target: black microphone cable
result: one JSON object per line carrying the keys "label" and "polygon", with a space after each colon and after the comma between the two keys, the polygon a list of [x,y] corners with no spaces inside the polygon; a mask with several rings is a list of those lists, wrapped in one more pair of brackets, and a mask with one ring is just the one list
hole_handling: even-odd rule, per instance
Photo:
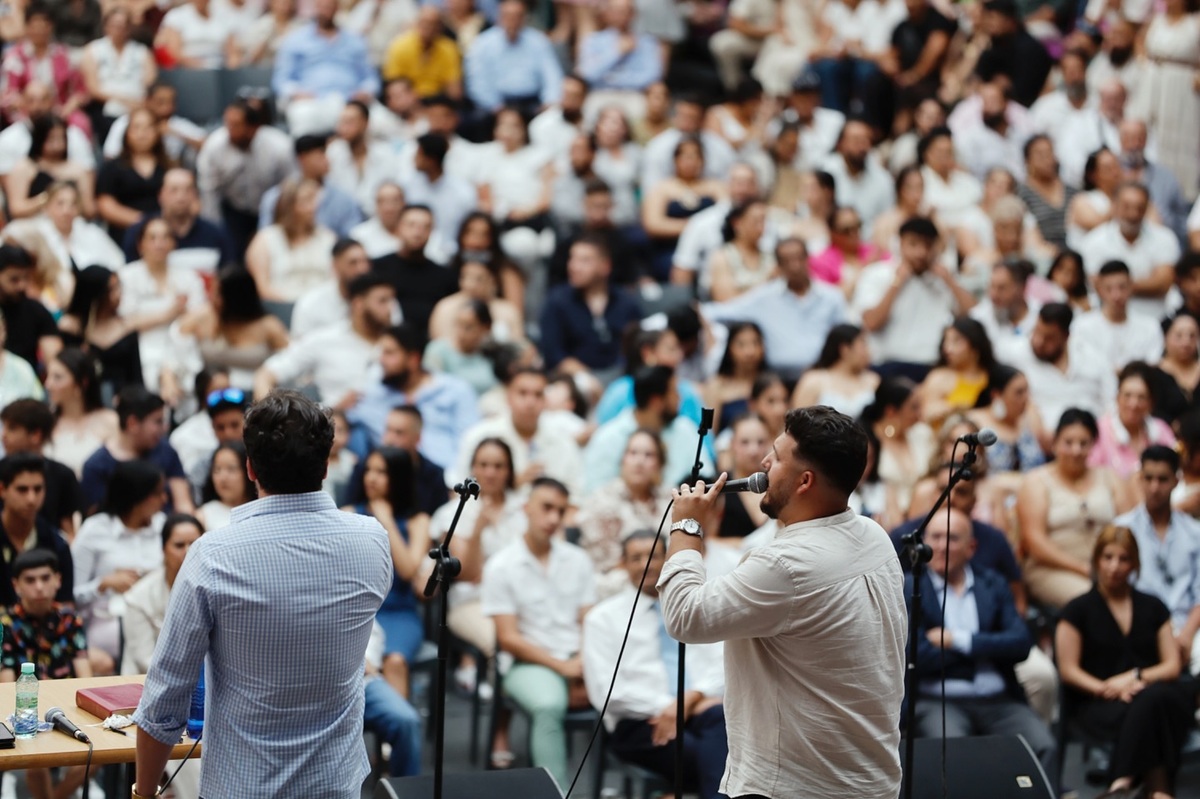
{"label": "black microphone cable", "polygon": [[613,675],[602,707],[599,712],[599,719],[591,735],[578,768],[565,795],[565,799],[569,799],[583,771],[604,721],[604,716],[611,699],[621,664],[644,585],[649,571],[650,565],[662,536],[663,528],[673,505],[673,498],[668,503],[657,530],[650,556],[647,560],[637,590],[613,671]]}
{"label": "black microphone cable", "polygon": [[168,787],[178,774],[188,760],[192,755],[200,742],[201,738],[196,738],[188,751],[179,765],[162,786],[157,790],[160,794]]}

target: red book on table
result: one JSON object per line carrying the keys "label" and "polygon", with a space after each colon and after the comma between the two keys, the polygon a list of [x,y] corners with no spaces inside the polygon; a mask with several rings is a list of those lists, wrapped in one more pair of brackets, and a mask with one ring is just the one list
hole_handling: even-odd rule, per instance
{"label": "red book on table", "polygon": [[104,719],[113,714],[131,714],[136,708],[142,696],[143,685],[138,683],[130,683],[82,689],[76,692],[76,706],[100,719]]}

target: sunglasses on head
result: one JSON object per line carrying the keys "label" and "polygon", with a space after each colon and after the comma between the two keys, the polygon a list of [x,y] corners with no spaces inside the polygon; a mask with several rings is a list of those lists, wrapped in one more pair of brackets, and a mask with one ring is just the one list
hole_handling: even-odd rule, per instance
{"label": "sunglasses on head", "polygon": [[209,408],[215,408],[218,404],[225,403],[239,405],[244,404],[246,400],[246,394],[243,390],[233,387],[214,391],[209,393],[206,399],[206,403]]}

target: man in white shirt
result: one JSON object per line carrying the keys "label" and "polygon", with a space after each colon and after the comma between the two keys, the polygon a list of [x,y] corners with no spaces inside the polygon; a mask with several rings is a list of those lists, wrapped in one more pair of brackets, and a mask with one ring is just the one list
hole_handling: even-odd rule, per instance
{"label": "man in white shirt", "polygon": [[1136,183],[1125,183],[1118,190],[1113,205],[1113,219],[1096,227],[1085,236],[1080,246],[1086,273],[1094,279],[1103,264],[1113,260],[1123,261],[1131,271],[1133,296],[1129,306],[1130,313],[1147,315],[1154,319],[1161,319],[1166,313],[1168,295],[1174,284],[1174,266],[1180,255],[1179,243],[1174,234],[1163,226],[1146,219],[1150,199],[1148,189]]}
{"label": "man in white shirt", "polygon": [[836,146],[836,152],[825,160],[824,169],[836,179],[837,205],[855,208],[864,224],[863,235],[869,235],[872,221],[893,206],[895,198],[894,182],[889,174],[872,155],[872,131],[868,124],[860,120],[849,120],[843,127]]}
{"label": "man in white shirt", "polygon": [[1006,111],[1009,101],[1006,89],[999,82],[983,83],[979,89],[981,124],[965,126],[955,132],[956,146],[960,162],[981,182],[994,167],[1004,168],[1018,180],[1022,180],[1024,176],[1023,146],[1029,131],[1009,121]]}
{"label": "man in white shirt", "polygon": [[367,273],[371,269],[368,255],[361,244],[352,239],[339,239],[332,248],[333,270],[333,279],[304,293],[295,303],[289,333],[294,342],[324,329],[348,323],[350,318],[350,285],[353,280]]}
{"label": "man in white shirt", "polygon": [[406,199],[403,189],[394,182],[385,181],[376,189],[375,198],[374,215],[350,230],[350,237],[361,244],[365,250],[369,259],[376,259],[399,251],[399,222],[406,204]]}
{"label": "man in white shirt", "polygon": [[[655,530],[638,530],[623,540],[621,565],[629,577],[624,591],[598,603],[584,619],[583,650],[584,678],[590,702],[598,711],[603,707],[611,684],[614,688],[604,719],[609,736],[608,747],[617,757],[653,771],[667,779],[672,779],[676,736],[678,645],[667,633],[658,599],[657,583],[665,560],[665,545],[658,542]],[[724,689],[723,646],[719,643],[687,646],[685,676],[684,789],[697,790],[702,799],[717,799],[719,786],[728,752],[722,697]],[[634,620],[622,654],[622,644],[632,611]],[[614,679],[620,652],[620,676]]]}
{"label": "man in white shirt", "polygon": [[938,232],[934,223],[926,217],[916,217],[905,222],[899,230],[900,250],[898,261],[880,262],[865,269],[859,280],[852,305],[869,334],[873,362],[884,376],[904,376],[920,382],[937,360],[943,331],[956,315],[968,312],[974,305],[974,298],[955,279],[937,257]]}
{"label": "man in white shirt", "polygon": [[[821,163],[834,148],[846,118],[841,112],[820,106],[821,77],[813,69],[807,68],[794,80],[788,100],[788,105],[781,116],[782,121],[796,123],[800,129],[800,144],[794,163],[795,168],[801,170],[811,170]],[[769,135],[774,135],[777,131],[768,128]]]}
{"label": "man in white shirt", "polygon": [[1075,117],[1092,108],[1094,104],[1089,95],[1087,79],[1087,55],[1079,50],[1068,50],[1060,59],[1061,88],[1043,95],[1030,106],[1029,120],[1033,132],[1047,134],[1054,142],[1063,130]]}
{"label": "man in white shirt", "polygon": [[[465,218],[479,207],[479,196],[474,186],[466,179],[445,173],[445,160],[449,150],[449,140],[440,134],[427,133],[417,138],[417,149],[414,161],[415,168],[400,181],[407,204],[427,205],[432,211],[435,222],[434,231],[441,241],[455,245],[459,231]],[[452,255],[454,251],[453,245],[448,254]]]}
{"label": "man in white shirt", "polygon": [[1118,126],[1124,117],[1127,94],[1126,87],[1115,77],[1098,84],[1095,90],[1097,105],[1085,109],[1071,116],[1052,137],[1055,145],[1055,154],[1059,161],[1061,177],[1066,184],[1078,188],[1082,187],[1086,161],[1091,154],[1102,148],[1107,148],[1117,153],[1120,149]]}
{"label": "man in white shirt", "polygon": [[524,510],[529,524],[524,536],[490,558],[484,568],[481,599],[483,612],[494,619],[499,649],[514,661],[503,675],[504,692],[530,717],[530,755],[534,766],[547,768],[560,786],[570,785],[563,718],[570,707],[586,707],[581,650],[582,619],[595,601],[595,577],[591,558],[581,549],[556,536],[570,504],[566,487],[551,478],[541,477],[534,481]]}
{"label": "man in white shirt", "polygon": [[672,174],[674,149],[685,136],[699,136],[703,150],[706,176],[719,179],[725,179],[737,156],[725,140],[711,131],[703,130],[704,107],[699,101],[691,97],[682,97],[676,100],[672,113],[671,127],[656,136],[646,144],[642,157],[641,185],[643,192],[649,192],[661,181]]}
{"label": "man in white shirt", "polygon": [[700,519],[708,518],[725,482],[724,474],[707,490],[703,482],[674,490],[670,555],[658,584],[667,631],[687,644],[725,641],[725,711],[730,755],[720,790],[730,797],[895,799],[901,787],[899,714],[904,690],[906,620],[901,567],[887,534],[875,522],[848,509],[848,500],[867,465],[867,434],[852,418],[820,406],[790,411],[764,462],[770,485],[761,503],[764,513],[784,525],[771,542],[750,551],[731,574],[709,581],[703,567]]}
{"label": "man in white shirt", "polygon": [[1072,323],[1072,334],[1091,345],[1115,374],[1132,361],[1141,361],[1151,364],[1157,363],[1163,354],[1163,334],[1159,322],[1151,316],[1128,314],[1128,306],[1132,292],[1132,282],[1128,268],[1122,261],[1109,261],[1102,266],[1095,280],[1097,293],[1100,299],[1100,308],[1082,314]]}
{"label": "man in white shirt", "polygon": [[1116,397],[1116,378],[1102,357],[1081,340],[1070,335],[1074,311],[1064,303],[1049,303],[1041,308],[1029,339],[1017,341],[997,352],[998,359],[1021,371],[1029,382],[1031,400],[1040,412],[1045,430],[1055,430],[1060,417],[1067,408],[1076,407],[1090,412],[1097,417],[1101,416]]}
{"label": "man in white shirt", "polygon": [[[165,128],[162,137],[164,148],[169,158],[177,162],[184,162],[185,156],[192,159],[203,144],[208,131],[185,117],[176,115],[177,91],[174,86],[164,83],[156,83],[149,87],[145,106]],[[107,159],[119,158],[124,145],[124,138],[130,115],[126,113],[115,119],[103,143],[103,156]]]}
{"label": "man in white shirt", "polygon": [[355,198],[365,216],[371,212],[379,186],[396,172],[395,151],[390,143],[369,138],[370,110],[366,104],[357,100],[350,100],[340,113],[333,138],[329,140],[325,150],[328,166],[326,180],[329,185]]}
{"label": "man in white shirt", "polygon": [[354,278],[348,283],[349,323],[327,327],[291,344],[285,349],[271,356],[255,374],[255,396],[261,399],[280,383],[293,383],[309,375],[321,400],[327,406],[345,410],[354,405],[367,382],[371,366],[378,360],[378,341],[391,323],[391,313],[395,303],[395,294],[391,285],[383,276],[369,273]]}
{"label": "man in white shirt", "polygon": [[588,94],[587,84],[578,75],[567,75],[562,80],[561,99],[559,103],[547,108],[529,122],[529,135],[531,143],[556,157],[566,154],[576,136],[587,133],[583,118],[583,110]]}
{"label": "man in white shirt", "polygon": [[1024,297],[1029,277],[1034,273],[1034,267],[1027,261],[1001,261],[993,266],[986,297],[972,308],[968,315],[982,324],[994,348],[1005,346],[1011,339],[1028,339],[1041,305]]}

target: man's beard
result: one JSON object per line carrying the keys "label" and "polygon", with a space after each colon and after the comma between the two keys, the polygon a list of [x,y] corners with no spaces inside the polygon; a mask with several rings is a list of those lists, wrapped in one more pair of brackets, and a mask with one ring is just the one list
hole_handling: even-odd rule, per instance
{"label": "man's beard", "polygon": [[409,370],[406,369],[391,375],[385,373],[382,379],[382,383],[387,386],[394,389],[401,390],[408,384],[410,375]]}
{"label": "man's beard", "polygon": [[578,124],[582,119],[582,109],[574,109],[570,110],[563,107],[562,112],[562,116],[565,121],[572,124]]}
{"label": "man's beard", "polygon": [[769,488],[767,492],[763,494],[760,504],[760,510],[769,518],[773,520],[777,520],[780,512],[782,510],[783,504],[773,497],[772,490]]}
{"label": "man's beard", "polygon": [[865,168],[867,161],[867,155],[849,154],[845,154],[843,157],[848,167],[855,172],[861,171]]}
{"label": "man's beard", "polygon": [[1122,47],[1118,48],[1114,47],[1109,52],[1109,59],[1112,64],[1117,67],[1122,67],[1129,62],[1133,54],[1133,47]]}
{"label": "man's beard", "polygon": [[1004,112],[996,114],[983,114],[982,120],[985,126],[993,130],[999,131],[1006,121],[1006,116]]}

